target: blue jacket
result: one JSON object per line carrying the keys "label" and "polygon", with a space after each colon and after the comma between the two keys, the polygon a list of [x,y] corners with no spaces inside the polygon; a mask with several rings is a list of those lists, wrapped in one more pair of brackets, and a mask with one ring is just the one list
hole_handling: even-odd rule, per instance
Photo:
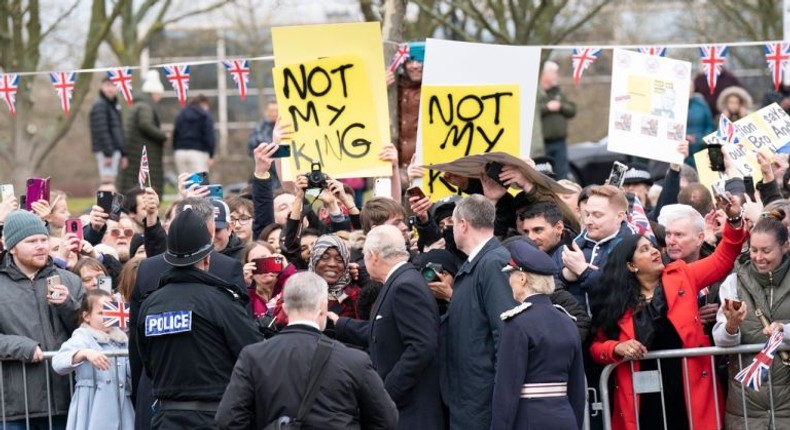
{"label": "blue jacket", "polygon": [[696,168],[693,155],[703,149],[705,144],[702,139],[706,135],[712,133],[716,128],[710,109],[705,100],[699,93],[695,93],[689,100],[687,119],[687,135],[692,135],[696,138],[689,142],[689,157],[686,158],[685,163]]}
{"label": "blue jacket", "polygon": [[174,150],[196,150],[208,153],[211,158],[213,158],[215,149],[215,138],[213,120],[210,113],[198,106],[188,106],[180,112],[176,119],[173,135],[173,144]]}

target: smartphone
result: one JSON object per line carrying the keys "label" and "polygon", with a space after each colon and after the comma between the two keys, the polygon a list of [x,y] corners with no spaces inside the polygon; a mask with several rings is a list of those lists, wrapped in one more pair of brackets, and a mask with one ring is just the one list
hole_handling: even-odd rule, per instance
{"label": "smartphone", "polygon": [[222,185],[216,184],[210,184],[212,185],[208,185],[208,187],[209,193],[208,198],[214,200],[222,200],[224,196],[223,188]]}
{"label": "smartphone", "polygon": [[499,179],[499,175],[504,167],[501,163],[495,162],[490,162],[486,167],[486,175],[497,183],[503,187],[508,188],[504,183],[504,182]]}
{"label": "smartphone", "polygon": [[284,269],[284,265],[283,258],[278,256],[274,256],[272,257],[268,257],[255,259],[251,260],[256,264],[256,268],[253,273],[254,274],[279,273]]}
{"label": "smartphone", "polygon": [[19,206],[20,208],[25,207],[26,209],[26,195],[21,195],[19,198]]}
{"label": "smartphone", "polygon": [[13,198],[15,195],[13,184],[3,184],[1,185],[0,186],[0,195],[1,199],[0,201],[5,201]]}
{"label": "smartphone", "polygon": [[125,198],[124,194],[113,193],[113,197],[109,214],[109,219],[115,221],[119,220],[123,209],[123,205]]}
{"label": "smartphone", "polygon": [[102,208],[105,213],[110,214],[112,208],[113,200],[113,193],[109,191],[97,191],[96,205]]}
{"label": "smartphone", "polygon": [[707,145],[709,161],[711,170],[719,172],[725,172],[724,158],[721,145],[709,144],[711,145]]}
{"label": "smartphone", "polygon": [[46,278],[48,293],[53,299],[59,299],[59,292],[54,289],[54,286],[63,284],[59,275],[54,275]]}
{"label": "smartphone", "polygon": [[415,228],[417,224],[417,217],[415,216],[409,216],[407,219],[407,227],[411,230]]}
{"label": "smartphone", "polygon": [[746,176],[742,179],[744,180],[746,194],[750,197],[750,199],[754,202],[756,201],[755,196],[755,190],[754,181],[752,176]]}
{"label": "smartphone", "polygon": [[111,277],[106,275],[102,275],[97,277],[97,288],[112,294],[112,279]]}
{"label": "smartphone", "polygon": [[195,186],[206,186],[210,184],[208,172],[202,172],[193,173],[188,179],[191,183],[188,188]]}
{"label": "smartphone", "polygon": [[291,146],[287,144],[281,144],[276,151],[272,154],[271,158],[286,158],[291,156]]}
{"label": "smartphone", "polygon": [[391,197],[391,178],[376,178],[374,185],[374,197]]}
{"label": "smartphone", "polygon": [[625,174],[629,168],[625,164],[615,161],[614,163],[608,179],[608,184],[620,188],[622,187],[625,178]]}
{"label": "smartphone", "polygon": [[731,299],[725,298],[725,305],[737,311],[741,308],[742,301]]}
{"label": "smartphone", "polygon": [[410,197],[416,197],[420,199],[422,199],[426,197],[426,196],[419,186],[414,186],[407,189],[407,195]]}
{"label": "smartphone", "polygon": [[68,219],[65,224],[65,233],[72,233],[76,235],[81,243],[84,238],[83,235],[83,227],[81,219]]}
{"label": "smartphone", "polygon": [[28,211],[32,211],[32,203],[36,202],[40,200],[45,200],[49,201],[50,197],[50,178],[28,178],[26,184],[26,195],[27,197],[25,207]]}

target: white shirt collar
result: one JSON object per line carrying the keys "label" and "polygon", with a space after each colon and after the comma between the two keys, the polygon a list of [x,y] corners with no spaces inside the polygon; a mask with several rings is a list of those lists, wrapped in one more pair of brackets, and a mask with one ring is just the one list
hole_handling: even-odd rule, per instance
{"label": "white shirt collar", "polygon": [[487,240],[483,241],[479,244],[469,253],[468,258],[468,262],[472,262],[477,255],[482,249],[493,237]]}
{"label": "white shirt collar", "polygon": [[407,263],[409,261],[403,261],[398,263],[397,263],[391,268],[386,277],[384,281],[384,283],[386,283],[388,279],[392,276],[395,271],[403,265]]}
{"label": "white shirt collar", "polygon": [[289,321],[288,326],[297,325],[307,325],[312,327],[320,331],[320,329],[317,323],[313,321],[307,320],[296,320],[294,321]]}

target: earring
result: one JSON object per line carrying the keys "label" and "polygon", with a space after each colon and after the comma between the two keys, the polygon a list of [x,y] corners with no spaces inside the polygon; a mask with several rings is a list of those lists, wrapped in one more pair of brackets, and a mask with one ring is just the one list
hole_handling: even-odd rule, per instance
{"label": "earring", "polygon": [[638,273],[639,269],[638,268],[634,268],[633,273],[636,273],[634,274]]}

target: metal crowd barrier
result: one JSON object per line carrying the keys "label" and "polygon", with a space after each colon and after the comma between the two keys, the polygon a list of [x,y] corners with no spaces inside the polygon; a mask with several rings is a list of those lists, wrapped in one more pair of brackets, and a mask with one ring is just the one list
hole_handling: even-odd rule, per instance
{"label": "metal crowd barrier", "polygon": [[[713,386],[715,413],[718,429],[724,428],[719,407],[717,387],[719,383],[714,356],[737,356],[738,368],[742,369],[752,363],[750,358],[744,361],[743,354],[755,354],[763,350],[764,344],[754,344],[731,347],[711,347],[665,350],[649,352],[640,360],[626,360],[608,365],[604,368],[600,378],[600,396],[604,430],[611,430],[612,409],[610,401],[609,378],[619,365],[629,365],[631,369],[631,376],[634,383],[633,402],[636,418],[636,429],[640,429],[637,402],[637,394],[660,393],[662,413],[664,418],[664,429],[667,430],[666,414],[664,393],[661,378],[661,360],[681,358],[682,362],[683,384],[684,393],[688,396],[690,392],[688,369],[688,357],[710,356],[712,373],[711,381]],[[767,382],[761,386],[761,391],[768,390],[771,408],[770,410],[772,429],[776,430],[776,421],[774,413],[773,387],[769,371]],[[657,360],[657,370],[638,372],[634,370],[633,362],[638,361],[643,361]],[[745,428],[750,428],[748,413],[746,409],[746,387],[740,385]],[[643,380],[639,374],[657,371],[658,380],[655,380],[655,373],[643,379],[652,379],[652,383],[644,384],[640,387],[636,379]],[[689,421],[689,429],[694,430],[694,426],[691,420],[692,408],[691,402],[685,401]],[[782,344],[778,350],[790,350],[790,345]],[[781,362],[781,358],[776,354],[775,360]]]}
{"label": "metal crowd barrier", "polygon": [[[56,374],[52,368],[51,362],[57,351],[43,352],[44,359],[38,363],[21,363],[21,368],[25,410],[25,428],[30,429],[31,414],[29,402],[29,398],[27,378],[27,368],[33,366],[46,366],[45,374],[47,399],[47,415],[48,429],[52,429],[60,428],[53,425],[53,394],[51,388],[52,382],[50,378],[55,377],[68,378],[69,386],[69,396],[73,396],[74,390],[74,373],[61,376]],[[4,370],[8,363],[20,364],[19,360],[0,359],[0,430],[5,430],[7,427],[7,419],[4,378]],[[112,367],[115,371],[115,375],[116,381],[123,380],[119,374],[118,365],[118,357],[128,357],[128,350],[115,350],[113,351],[102,351],[112,362]],[[118,410],[118,416],[121,417],[121,399],[119,398],[117,402]],[[94,387],[97,383],[96,376],[94,372]],[[65,421],[62,426],[65,428]]]}

